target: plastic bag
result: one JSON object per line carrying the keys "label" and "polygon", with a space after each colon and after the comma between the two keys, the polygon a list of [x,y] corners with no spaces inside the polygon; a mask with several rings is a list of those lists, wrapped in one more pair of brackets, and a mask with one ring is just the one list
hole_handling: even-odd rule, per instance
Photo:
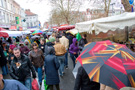
{"label": "plastic bag", "polygon": [[35,90],[39,90],[39,88],[38,83],[36,79],[34,79],[32,83],[32,89]]}
{"label": "plastic bag", "polygon": [[45,74],[44,84],[45,90],[48,90],[49,88],[49,87],[46,83],[46,76]]}

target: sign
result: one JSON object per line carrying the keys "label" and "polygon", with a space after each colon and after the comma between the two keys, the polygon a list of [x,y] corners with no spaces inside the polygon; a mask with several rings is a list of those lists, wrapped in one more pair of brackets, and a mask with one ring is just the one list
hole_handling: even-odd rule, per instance
{"label": "sign", "polygon": [[129,4],[132,5],[133,5],[134,1],[135,0],[129,0]]}
{"label": "sign", "polygon": [[16,24],[19,24],[19,17],[16,17]]}

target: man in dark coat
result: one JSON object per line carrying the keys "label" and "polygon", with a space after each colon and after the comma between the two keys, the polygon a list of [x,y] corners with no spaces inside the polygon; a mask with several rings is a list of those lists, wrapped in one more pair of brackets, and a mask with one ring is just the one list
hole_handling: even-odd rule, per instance
{"label": "man in dark coat", "polygon": [[46,84],[49,85],[50,90],[53,90],[53,85],[55,85],[57,89],[58,90],[60,90],[59,87],[60,80],[59,79],[58,70],[60,66],[60,65],[54,53],[55,51],[53,47],[48,47],[48,54],[45,58],[44,66],[45,70],[46,78]]}
{"label": "man in dark coat", "polygon": [[[6,66],[7,62],[5,55],[4,55],[2,47],[0,45],[0,66],[1,68],[5,66]],[[0,71],[2,71],[1,69]],[[3,71],[3,73],[4,73],[4,72]]]}
{"label": "man in dark coat", "polygon": [[68,32],[67,37],[69,41],[69,48],[70,46],[73,42],[73,38],[71,34],[69,33]]}
{"label": "man in dark coat", "polygon": [[83,35],[82,36],[82,37],[79,42],[78,45],[79,43],[79,48],[81,52],[84,47],[86,43],[87,45],[87,40],[86,39],[87,35],[85,34]]}
{"label": "man in dark coat", "polygon": [[20,52],[19,48],[14,48],[13,52],[15,57],[14,58],[11,63],[10,72],[11,72],[10,75],[11,75],[13,79],[19,80],[21,82],[30,90],[31,90],[31,80],[32,82],[31,75],[31,70],[32,72],[33,77],[35,80],[36,76],[35,70],[31,62],[28,57],[28,56],[21,54],[21,50]]}
{"label": "man in dark coat", "polygon": [[82,66],[80,67],[79,67],[77,75],[75,82],[74,90],[99,90],[100,88],[100,84],[95,82],[91,81],[90,80],[87,73],[86,72]]}

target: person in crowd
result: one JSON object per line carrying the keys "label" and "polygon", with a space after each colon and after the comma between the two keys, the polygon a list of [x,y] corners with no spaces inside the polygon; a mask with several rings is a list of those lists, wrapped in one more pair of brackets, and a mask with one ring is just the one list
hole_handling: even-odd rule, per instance
{"label": "person in crowd", "polygon": [[12,40],[10,36],[7,41],[9,44],[12,44]]}
{"label": "person in crowd", "polygon": [[20,50],[22,54],[28,55],[28,54],[30,51],[28,47],[24,46],[24,43],[20,43]]}
{"label": "person in crowd", "polygon": [[26,35],[26,39],[24,39],[29,41],[29,44],[31,44],[31,42],[28,35],[27,37]]}
{"label": "person in crowd", "polygon": [[112,88],[103,84],[100,84],[100,90],[116,90]]}
{"label": "person in crowd", "polygon": [[19,44],[20,40],[18,36],[14,39],[16,39],[16,43]]}
{"label": "person in crowd", "polygon": [[73,38],[73,42],[70,46],[69,50],[71,59],[73,60],[73,65],[75,68],[75,61],[78,56],[79,49],[78,46],[78,42],[76,38]]}
{"label": "person in crowd", "polygon": [[3,78],[2,74],[0,72],[0,90],[30,90],[23,85],[23,84],[16,80],[12,80],[4,79]]}
{"label": "person in crowd", "polygon": [[54,90],[53,87],[55,85],[57,90],[60,90],[59,86],[60,80],[59,79],[58,70],[60,66],[60,65],[56,57],[54,52],[55,52],[53,47],[48,47],[48,54],[45,58],[45,59],[44,63],[45,61],[44,65],[46,77],[46,84],[49,85],[50,90]]}
{"label": "person in crowd", "polygon": [[48,55],[48,47],[53,47],[55,43],[55,39],[56,38],[53,37],[49,38],[49,42],[46,43],[45,50],[45,56]]}
{"label": "person in crowd", "polygon": [[[81,65],[78,69],[77,76],[75,82],[74,90],[99,90],[100,88],[100,84],[95,82],[91,81],[90,80],[87,73],[86,72],[82,66]],[[106,89],[109,90],[111,89]]]}
{"label": "person in crowd", "polygon": [[28,50],[32,50],[32,47],[28,40],[27,39],[24,41],[24,45],[30,49]]}
{"label": "person in crowd", "polygon": [[69,41],[69,48],[70,46],[73,42],[71,41],[73,41],[73,37],[72,37],[71,33],[67,33],[67,37]]}
{"label": "person in crowd", "polygon": [[58,37],[56,40],[56,44],[54,45],[55,51],[55,55],[56,55],[58,60],[60,64],[59,72],[60,76],[64,77],[63,76],[64,72],[64,67],[65,55],[66,51],[67,53],[65,46],[60,43]]}
{"label": "person in crowd", "polygon": [[37,39],[36,37],[35,41],[39,46],[40,43],[38,37]]}
{"label": "person in crowd", "polygon": [[13,49],[17,47],[16,46],[12,44],[13,45],[10,45],[9,49],[9,53],[8,60],[10,66],[11,64],[11,62],[14,58]]}
{"label": "person in crowd", "polygon": [[10,70],[10,74],[12,78],[21,82],[30,90],[31,90],[32,86],[31,85],[32,80],[31,77],[31,70],[32,72],[33,77],[35,80],[36,76],[35,70],[31,62],[28,57],[28,56],[21,54],[21,52],[19,48],[14,48],[13,51],[15,57],[14,58],[11,63]]}
{"label": "person in crowd", "polygon": [[0,45],[0,67],[2,68],[1,72],[2,70],[3,75],[7,75],[8,73],[7,60],[4,54],[2,47]]}
{"label": "person in crowd", "polygon": [[81,52],[84,47],[86,43],[87,45],[87,40],[86,39],[87,35],[85,34],[83,34],[81,39],[79,41],[79,48]]}
{"label": "person in crowd", "polygon": [[30,59],[35,68],[35,69],[38,74],[38,78],[40,86],[42,85],[42,68],[44,64],[44,55],[41,49],[39,49],[36,43],[33,43],[32,46],[33,50],[31,52],[30,50],[29,57]]}
{"label": "person in crowd", "polygon": [[68,52],[69,44],[69,40],[65,37],[65,33],[64,35],[63,33],[62,38],[60,38],[60,43],[65,46],[67,52],[65,54],[65,66],[67,70],[68,68]]}
{"label": "person in crowd", "polygon": [[45,41],[46,40],[42,39],[40,41],[39,47],[43,52],[44,54],[45,52]]}
{"label": "person in crowd", "polygon": [[7,42],[3,42],[2,46],[4,54],[6,58],[8,57],[8,53],[9,47],[6,43]]}

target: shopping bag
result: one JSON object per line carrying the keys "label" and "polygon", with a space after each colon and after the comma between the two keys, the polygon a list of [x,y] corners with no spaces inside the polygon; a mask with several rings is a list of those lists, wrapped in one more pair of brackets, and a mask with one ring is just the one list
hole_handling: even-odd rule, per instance
{"label": "shopping bag", "polygon": [[34,79],[32,83],[32,89],[35,90],[39,90],[39,88],[38,83],[36,79]]}
{"label": "shopping bag", "polygon": [[44,84],[45,90],[48,90],[49,88],[49,87],[46,83],[46,76],[45,74]]}

